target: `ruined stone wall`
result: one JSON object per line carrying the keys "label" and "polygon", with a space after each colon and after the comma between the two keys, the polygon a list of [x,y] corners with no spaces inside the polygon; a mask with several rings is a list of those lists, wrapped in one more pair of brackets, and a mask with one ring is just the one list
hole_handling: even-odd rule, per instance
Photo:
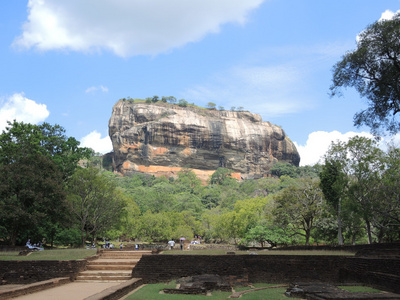
{"label": "ruined stone wall", "polygon": [[87,260],[54,261],[37,261],[0,261],[0,284],[27,284],[59,277],[67,277],[74,278],[76,274],[85,269]]}
{"label": "ruined stone wall", "polygon": [[396,293],[400,293],[400,259],[392,258],[374,258],[370,257],[366,258],[362,257],[350,257],[346,259],[345,268],[342,272],[342,276],[345,281],[362,283],[377,288]]}
{"label": "ruined stone wall", "polygon": [[400,259],[394,258],[371,258],[340,256],[326,256],[254,255],[217,255],[213,256],[201,255],[197,256],[185,255],[153,255],[143,257],[133,271],[133,277],[141,277],[147,283],[163,282],[182,277],[204,274],[214,274],[222,276],[231,276],[235,277],[246,276],[250,283],[262,282],[267,283],[317,282],[338,284],[343,283],[359,283],[396,293],[400,293]]}
{"label": "ruined stone wall", "polygon": [[335,283],[340,281],[340,270],[344,268],[344,264],[345,258],[340,256],[298,256],[276,255],[198,255],[194,256],[190,255],[153,255],[143,257],[133,270],[133,277],[138,277],[143,278],[144,282],[161,282],[186,276],[205,274],[216,274],[222,276],[236,276],[248,274],[249,282],[288,283],[292,281],[322,281]]}

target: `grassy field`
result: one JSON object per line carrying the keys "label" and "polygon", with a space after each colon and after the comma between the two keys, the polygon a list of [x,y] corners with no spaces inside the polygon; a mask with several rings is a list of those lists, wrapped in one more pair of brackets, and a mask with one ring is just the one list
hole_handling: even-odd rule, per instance
{"label": "grassy field", "polygon": [[[126,300],[146,300],[150,299],[155,300],[188,300],[205,299],[203,295],[186,295],[164,294],[159,292],[166,288],[175,288],[176,286],[174,281],[167,284],[159,283],[161,284],[152,284],[146,285],[141,288],[131,295],[126,298]],[[272,288],[268,289],[250,292],[242,295],[241,299],[251,300],[264,299],[270,299],[275,300],[284,299],[288,299],[284,294],[287,288]],[[207,299],[214,300],[227,299],[233,293],[229,292],[225,292],[213,291],[211,296],[207,296]],[[272,284],[264,284],[260,283],[253,286],[257,288],[262,287],[272,286]],[[235,292],[252,289],[250,287],[236,288]]]}
{"label": "grassy field", "polygon": [[0,252],[0,260],[27,260],[25,261],[34,260],[73,260],[82,259],[96,254],[97,249],[59,249],[55,250],[47,250],[34,252],[27,256],[19,256],[18,253],[20,252]]}
{"label": "grassy field", "polygon": [[[165,294],[161,291],[165,288],[176,288],[176,283],[173,281],[169,283],[149,284],[142,287],[125,299],[128,300],[145,300],[149,299],[160,300],[188,300],[205,299],[203,295],[187,295]],[[282,299],[288,299],[284,294],[288,287],[273,287],[279,285],[277,284],[256,283],[251,287],[238,287],[234,289],[234,292],[238,292],[248,290],[255,288],[268,287],[272,287],[272,288],[248,292],[241,295],[240,299],[250,300],[267,299],[277,300]],[[378,293],[382,291],[364,286],[340,286],[338,287],[350,292],[357,292]],[[233,293],[229,292],[224,292],[214,291],[206,298],[212,300],[219,300],[226,299]]]}
{"label": "grassy field", "polygon": [[[233,251],[237,255],[255,255],[253,254],[262,255],[331,255],[352,256],[356,255],[352,252],[342,251],[334,251],[316,250],[310,251],[310,250],[288,251],[290,250],[274,251],[263,250],[259,251]],[[223,250],[182,250],[184,251],[178,250],[170,250],[164,251],[160,254],[169,255],[225,255],[229,251]]]}

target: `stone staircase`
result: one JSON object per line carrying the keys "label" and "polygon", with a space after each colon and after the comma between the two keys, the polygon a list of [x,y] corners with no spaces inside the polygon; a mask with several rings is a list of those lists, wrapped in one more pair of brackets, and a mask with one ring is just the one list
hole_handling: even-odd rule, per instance
{"label": "stone staircase", "polygon": [[76,279],[77,282],[123,282],[132,278],[132,270],[143,255],[151,254],[151,251],[141,250],[143,251],[134,250],[128,251],[130,250],[109,249],[111,250],[105,249],[100,252],[99,258],[88,262],[85,271],[79,273]]}

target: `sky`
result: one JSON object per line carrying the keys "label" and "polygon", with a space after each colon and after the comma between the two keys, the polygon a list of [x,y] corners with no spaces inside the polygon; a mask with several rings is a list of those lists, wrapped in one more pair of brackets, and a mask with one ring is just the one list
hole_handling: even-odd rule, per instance
{"label": "sky", "polygon": [[155,96],[173,96],[204,107],[209,102],[225,108],[240,107],[262,116],[263,120],[281,126],[287,135],[296,145],[301,157],[300,166],[316,164],[334,140],[345,141],[355,135],[370,136],[368,128],[353,127],[353,115],[367,107],[367,102],[351,89],[345,90],[342,97],[330,98],[329,93],[332,77],[332,68],[346,52],[355,49],[357,35],[368,25],[382,18],[388,18],[400,9],[400,0],[342,0],[332,1],[310,0],[55,0],[0,0],[0,132],[4,129],[8,121],[14,120],[37,124],[44,122],[64,126],[67,136],[74,137],[81,142],[81,146],[90,147],[100,153],[111,152],[112,146],[108,134],[108,123],[114,104],[121,98],[143,98]]}

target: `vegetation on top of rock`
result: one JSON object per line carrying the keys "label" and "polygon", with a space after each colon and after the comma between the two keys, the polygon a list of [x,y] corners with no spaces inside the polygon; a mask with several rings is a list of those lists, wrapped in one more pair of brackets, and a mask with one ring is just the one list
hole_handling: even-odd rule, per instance
{"label": "vegetation on top of rock", "polygon": [[[207,107],[204,107],[198,106],[193,103],[189,103],[186,99],[181,99],[177,100],[174,96],[164,96],[160,97],[156,95],[152,97],[146,97],[145,99],[141,99],[137,98],[134,99],[130,97],[124,98],[119,99],[118,101],[126,101],[130,103],[139,103],[156,104],[167,103],[179,106],[180,107],[189,107],[201,109],[216,110],[217,105],[216,104],[212,102],[208,102],[206,106]],[[243,107],[241,106],[239,107],[231,107],[230,111],[245,111]],[[225,110],[223,106],[218,106],[218,110],[223,111]]]}

